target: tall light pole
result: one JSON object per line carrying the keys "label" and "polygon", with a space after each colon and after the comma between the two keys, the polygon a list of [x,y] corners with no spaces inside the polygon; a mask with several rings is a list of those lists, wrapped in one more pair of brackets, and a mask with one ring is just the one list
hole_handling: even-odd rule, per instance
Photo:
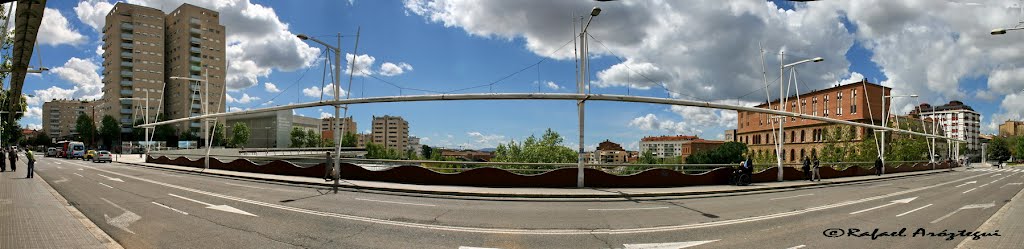
{"label": "tall light pole", "polygon": [[[600,7],[594,7],[590,13],[590,17],[579,35],[580,39],[580,62],[579,71],[577,77],[577,88],[579,94],[585,94],[585,83],[588,82],[589,75],[588,70],[589,64],[587,40],[587,30],[593,19],[601,13]],[[577,173],[577,187],[582,189],[585,185],[584,180],[584,119],[585,99],[577,100],[579,131]]]}
{"label": "tall light pole", "polygon": [[[788,64],[783,64],[785,59],[784,52],[780,52],[780,71],[779,84],[780,88],[779,101],[779,110],[784,111],[789,97],[784,94],[784,72],[785,68],[793,67],[797,65],[809,62],[820,62],[824,60],[822,57],[816,57],[811,59],[807,59]],[[778,166],[777,177],[778,182],[784,180],[783,171],[784,167],[783,163],[784,159],[782,155],[784,142],[784,133],[783,129],[785,120],[785,117],[777,117],[779,121],[778,135],[776,138],[776,153]]]}
{"label": "tall light pole", "polygon": [[[325,42],[319,40],[313,37],[308,36],[304,34],[298,34],[297,37],[302,40],[309,40],[321,44],[333,52],[335,56],[334,71],[334,101],[340,101],[340,76],[341,72],[340,63],[341,52],[340,47],[340,33],[337,38],[337,46],[333,46]],[[334,127],[335,147],[335,158],[332,173],[333,173],[334,181],[333,191],[336,195],[338,188],[340,177],[341,139],[342,139],[341,128],[339,124]],[[335,109],[335,113],[334,118],[339,122],[341,122],[340,116],[342,107],[339,105],[334,105]],[[357,54],[353,54],[352,70],[354,74],[355,64]]]}
{"label": "tall light pole", "polygon": [[[905,97],[909,97],[916,98],[919,96],[915,94],[909,95],[892,95],[886,96],[883,91],[882,102],[882,109],[885,113],[882,117],[882,125],[889,128],[888,123],[890,111],[886,107],[886,101],[892,98]],[[881,173],[884,174],[885,172],[885,150],[886,140],[885,135],[888,130],[881,130],[880,150],[879,157],[882,162]],[[899,127],[896,128],[899,129]]]}
{"label": "tall light pole", "polygon": [[[183,77],[173,76],[168,78],[172,79],[187,80],[190,82],[194,81],[203,83],[205,85],[202,109],[204,115],[209,115],[209,90],[208,71],[204,69],[204,79],[197,79],[190,77]],[[212,137],[210,135],[209,119],[204,119],[203,121],[204,137],[206,148],[204,160],[204,169],[209,169],[210,156],[211,146],[211,141]],[[147,106],[147,112],[149,107]]]}

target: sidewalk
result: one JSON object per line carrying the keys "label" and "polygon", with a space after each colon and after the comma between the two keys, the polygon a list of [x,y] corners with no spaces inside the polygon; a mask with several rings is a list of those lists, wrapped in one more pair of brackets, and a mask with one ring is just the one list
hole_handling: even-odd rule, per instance
{"label": "sidewalk", "polygon": [[38,174],[32,179],[25,178],[27,171],[27,165],[23,156],[18,162],[18,171],[12,172],[9,167],[6,172],[0,173],[0,248],[122,248],[117,242],[112,239],[81,213],[43,180]]}
{"label": "sidewalk", "polygon": [[[873,175],[830,179],[823,180],[819,182],[797,181],[757,183],[747,186],[716,185],[661,188],[503,188],[459,186],[423,185],[383,182],[351,180],[341,180],[340,188],[421,194],[476,197],[550,198],[612,198],[635,197],[671,197],[701,195],[716,195],[733,193],[820,186],[824,185],[857,182],[948,172],[948,169],[915,172],[895,173],[878,176]],[[210,169],[203,172],[206,174],[307,185],[331,186],[331,183],[319,178],[288,176]],[[181,166],[147,163],[141,158],[135,155],[117,157],[118,162],[142,166],[192,172],[198,172],[202,169]]]}
{"label": "sidewalk", "polygon": [[997,231],[1000,236],[996,237],[987,237],[975,240],[967,238],[956,247],[972,249],[976,248],[995,249],[1012,249],[1021,248],[1021,244],[1024,239],[1024,222],[1020,222],[1024,217],[1024,189],[1012,197],[1009,203],[1005,205],[977,229],[978,232],[991,233]]}

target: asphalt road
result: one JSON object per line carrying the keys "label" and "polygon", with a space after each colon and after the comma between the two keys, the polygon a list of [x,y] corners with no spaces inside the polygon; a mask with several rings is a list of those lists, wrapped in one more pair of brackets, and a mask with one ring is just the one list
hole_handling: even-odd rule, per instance
{"label": "asphalt road", "polygon": [[[539,248],[683,248],[823,248],[953,248],[965,238],[959,237],[949,240],[941,232],[974,231],[1012,197],[1024,188],[1024,168],[1001,171],[962,171],[850,184],[728,196],[672,199],[625,199],[613,201],[562,201],[482,200],[413,196],[354,191],[330,194],[323,188],[220,177],[112,163],[99,164],[74,160],[42,158],[37,163],[37,173],[98,226],[127,248]],[[870,237],[875,228],[895,233],[904,227],[903,236]]]}

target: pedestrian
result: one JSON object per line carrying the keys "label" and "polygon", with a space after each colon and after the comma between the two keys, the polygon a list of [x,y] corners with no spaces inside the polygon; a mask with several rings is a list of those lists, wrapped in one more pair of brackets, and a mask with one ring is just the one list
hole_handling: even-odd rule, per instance
{"label": "pedestrian", "polygon": [[34,163],[35,161],[33,152],[30,150],[26,150],[27,166],[27,174],[26,178],[34,178]]}
{"label": "pedestrian", "polygon": [[883,163],[880,157],[877,157],[875,163],[875,169],[877,177],[882,175],[882,171]]}
{"label": "pedestrian", "polygon": [[12,149],[7,151],[8,155],[8,159],[9,159],[12,172],[16,171],[16,166],[17,156],[16,151],[15,151]]}
{"label": "pedestrian", "polygon": [[2,156],[5,152],[7,150],[1,149],[0,150],[0,172],[5,172],[7,167],[4,156]]}
{"label": "pedestrian", "polygon": [[748,177],[748,179],[751,179],[754,165],[751,156],[748,156],[745,162],[746,166],[745,173]]}
{"label": "pedestrian", "polygon": [[811,177],[810,161],[807,157],[803,157],[802,164],[802,172],[803,170],[805,180],[812,181],[814,180]]}
{"label": "pedestrian", "polygon": [[820,168],[820,163],[819,159],[815,156],[812,156],[813,160],[812,177],[812,181],[816,179],[817,181],[821,181]]}

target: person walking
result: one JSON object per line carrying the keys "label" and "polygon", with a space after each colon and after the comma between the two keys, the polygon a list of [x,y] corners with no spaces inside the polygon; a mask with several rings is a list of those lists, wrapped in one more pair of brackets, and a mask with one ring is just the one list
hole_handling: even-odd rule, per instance
{"label": "person walking", "polygon": [[7,150],[0,149],[0,172],[5,172],[7,167],[5,160],[6,157],[2,156],[6,151]]}
{"label": "person walking", "polygon": [[883,163],[880,157],[877,157],[875,163],[875,169],[877,177],[882,175],[882,171]]}
{"label": "person walking", "polygon": [[30,150],[26,150],[27,166],[27,174],[26,178],[34,178],[34,164],[35,160],[34,157],[34,153]]}
{"label": "person walking", "polygon": [[820,163],[819,159],[815,156],[813,156],[812,174],[811,178],[813,182],[816,178],[816,180],[819,181],[821,180],[820,169]]}
{"label": "person walking", "polygon": [[803,157],[802,164],[802,172],[803,170],[805,180],[812,181],[814,180],[811,177],[810,161],[807,157]]}
{"label": "person walking", "polygon": [[9,159],[12,172],[16,171],[16,167],[17,155],[16,151],[12,149],[8,149],[10,150],[7,150],[8,155],[8,159]]}

